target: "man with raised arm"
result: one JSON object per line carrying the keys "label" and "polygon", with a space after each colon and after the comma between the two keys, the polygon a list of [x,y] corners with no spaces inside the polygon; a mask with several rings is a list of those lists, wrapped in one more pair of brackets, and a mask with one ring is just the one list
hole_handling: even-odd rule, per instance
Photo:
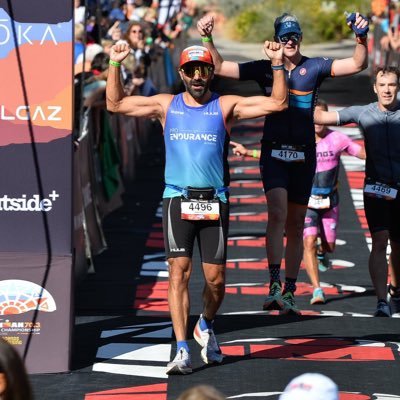
{"label": "man with raised arm", "polygon": [[180,56],[179,73],[186,90],[178,95],[160,94],[151,97],[125,96],[121,81],[119,66],[131,49],[125,44],[117,44],[112,47],[110,55],[110,67],[106,90],[107,110],[137,117],[157,118],[163,126],[166,152],[165,179],[165,188],[163,196],[163,219],[164,241],[169,270],[168,302],[177,344],[177,354],[167,367],[166,374],[187,374],[193,372],[187,338],[188,323],[190,312],[190,300],[188,285],[192,269],[192,257],[194,241],[198,241],[205,281],[203,293],[203,310],[194,330],[194,338],[202,346],[201,357],[205,363],[221,363],[223,358],[213,330],[213,320],[224,297],[226,253],[229,216],[228,188],[229,182],[227,158],[229,146],[229,135],[234,120],[260,117],[271,113],[285,110],[287,106],[287,89],[283,68],[283,45],[273,42],[265,42],[264,50],[274,68],[274,82],[271,97],[260,96],[246,97],[231,95],[221,96],[208,90],[215,70],[211,53],[205,47],[195,46],[184,49]]}

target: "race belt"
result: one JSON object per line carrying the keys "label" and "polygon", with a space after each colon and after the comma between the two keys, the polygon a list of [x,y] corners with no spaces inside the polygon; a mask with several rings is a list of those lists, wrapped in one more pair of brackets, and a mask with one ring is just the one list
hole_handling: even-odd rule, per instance
{"label": "race belt", "polygon": [[386,184],[368,179],[367,180],[364,187],[364,192],[366,196],[377,198],[381,198],[387,200],[393,200],[397,198],[398,189]]}
{"label": "race belt", "polygon": [[300,145],[296,145],[280,144],[273,143],[272,146],[271,156],[274,158],[284,162],[305,162],[304,146]]}
{"label": "race belt", "polygon": [[331,203],[330,201],[330,197],[329,195],[323,196],[325,195],[311,195],[309,199],[308,206],[308,208],[317,209],[326,209],[330,208]]}

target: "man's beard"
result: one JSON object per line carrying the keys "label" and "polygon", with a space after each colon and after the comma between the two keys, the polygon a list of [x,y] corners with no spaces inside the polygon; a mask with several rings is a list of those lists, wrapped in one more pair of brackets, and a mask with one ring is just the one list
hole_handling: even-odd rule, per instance
{"label": "man's beard", "polygon": [[[194,81],[192,80],[188,82],[184,81],[185,88],[192,97],[197,100],[202,98],[208,90],[211,82],[202,80],[200,81]],[[200,90],[194,90],[192,87],[193,82],[195,82],[200,85],[202,85],[202,89]]]}

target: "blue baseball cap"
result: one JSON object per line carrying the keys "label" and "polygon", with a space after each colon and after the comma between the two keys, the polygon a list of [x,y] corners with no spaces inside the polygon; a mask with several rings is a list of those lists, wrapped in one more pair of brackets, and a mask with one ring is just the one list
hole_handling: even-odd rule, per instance
{"label": "blue baseball cap", "polygon": [[296,21],[286,21],[282,22],[276,27],[275,32],[275,36],[277,37],[285,35],[289,33],[296,33],[300,35],[302,34],[302,32],[299,23]]}

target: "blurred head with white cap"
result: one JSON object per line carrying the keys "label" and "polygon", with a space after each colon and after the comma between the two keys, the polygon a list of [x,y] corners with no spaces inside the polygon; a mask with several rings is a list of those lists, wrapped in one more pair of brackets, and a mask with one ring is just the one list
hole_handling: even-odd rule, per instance
{"label": "blurred head with white cap", "polygon": [[291,380],[279,398],[279,400],[339,400],[339,393],[337,385],[328,377],[319,373],[305,373]]}

